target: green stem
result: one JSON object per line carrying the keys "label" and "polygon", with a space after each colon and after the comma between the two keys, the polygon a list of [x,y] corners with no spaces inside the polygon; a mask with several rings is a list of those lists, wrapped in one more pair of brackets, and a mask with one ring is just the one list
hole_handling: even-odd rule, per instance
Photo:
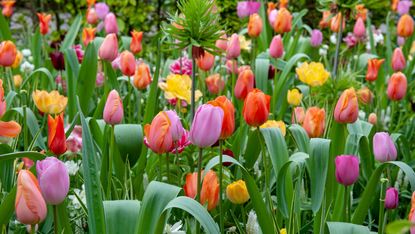
{"label": "green stem", "polygon": [[166,162],[167,176],[167,182],[170,183],[170,175],[169,160],[169,154],[167,151],[166,156]]}
{"label": "green stem", "polygon": [[265,183],[266,197],[266,203],[268,204],[271,214],[273,214],[273,207],[271,198],[270,185],[269,181],[270,182],[268,170],[268,162],[264,145],[259,127],[257,127],[258,137],[258,138],[260,142],[261,151],[262,159],[264,170]]}
{"label": "green stem", "polygon": [[137,100],[137,121],[140,125],[141,121],[141,102],[142,94],[140,90],[136,91],[138,92],[136,102]]}
{"label": "green stem", "polygon": [[256,72],[255,71],[255,65],[256,49],[256,40],[254,37],[252,40],[252,52],[251,63],[251,67],[252,71]]}
{"label": "green stem", "polygon": [[380,196],[379,213],[379,223],[378,234],[383,234],[384,232],[384,222],[385,210],[384,206],[385,200],[385,187],[384,185],[386,180],[383,177],[381,180]]}
{"label": "green stem", "polygon": [[348,189],[349,191],[349,186],[345,186],[344,197],[344,211],[345,211],[343,220],[346,222],[349,222],[350,221],[350,217],[349,202],[349,194]]}
{"label": "green stem", "polygon": [[58,234],[58,221],[57,210],[57,206],[55,205],[53,205],[53,209],[54,221],[54,234]]}
{"label": "green stem", "polygon": [[132,107],[131,106],[131,96],[132,92],[133,88],[132,90],[131,78],[132,77],[128,76],[128,82],[127,86],[128,92],[127,98],[128,96],[128,117],[129,123],[132,123],[134,112]]}
{"label": "green stem", "polygon": [[222,140],[219,140],[219,203],[220,221],[220,229],[221,233],[224,233],[224,217],[222,204],[223,186],[223,168],[222,161],[223,163],[222,145]]}
{"label": "green stem", "polygon": [[[191,120],[193,121],[194,116],[195,112],[195,100],[196,82],[196,62],[195,57],[194,59],[192,55],[192,79],[191,96]],[[180,100],[177,101],[180,102]]]}
{"label": "green stem", "polygon": [[[233,103],[237,103],[235,96],[234,87],[235,87],[236,77],[235,72],[234,74],[233,69],[234,65],[232,60],[231,62],[231,85],[232,101]],[[237,60],[235,60],[236,62],[237,64]]]}
{"label": "green stem", "polygon": [[37,233],[36,232],[36,224],[32,224],[31,227],[30,233],[33,234]]}
{"label": "green stem", "polygon": [[108,171],[107,190],[106,199],[109,200],[111,199],[111,191],[112,173],[112,168],[114,153],[114,145],[115,141],[114,136],[114,126],[110,126],[110,147],[109,152]]}
{"label": "green stem", "polygon": [[159,154],[159,162],[158,175],[158,179],[161,183],[162,179],[162,156],[163,155]]}
{"label": "green stem", "polygon": [[[197,193],[196,200],[198,200],[200,201],[201,190],[202,186],[201,181],[202,163],[202,159],[203,149],[201,148],[199,148],[198,164],[197,181]],[[200,224],[201,223],[197,222],[196,231],[197,234],[200,234]]]}

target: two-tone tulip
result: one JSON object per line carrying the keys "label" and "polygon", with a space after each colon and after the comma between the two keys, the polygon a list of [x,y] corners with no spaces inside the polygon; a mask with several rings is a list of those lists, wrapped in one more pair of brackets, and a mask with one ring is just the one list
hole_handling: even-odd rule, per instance
{"label": "two-tone tulip", "polygon": [[196,63],[199,68],[200,69],[204,71],[209,71],[213,67],[215,59],[215,56],[210,53],[206,51],[205,51],[203,55],[196,60]]}
{"label": "two-tone tulip", "polygon": [[282,33],[290,32],[292,27],[292,16],[290,12],[285,8],[283,8],[279,10],[274,23],[274,31],[279,34],[284,34]]}
{"label": "two-tone tulip", "polygon": [[412,17],[408,14],[405,14],[400,17],[400,18],[397,25],[397,35],[404,38],[410,37],[413,33],[414,29],[414,21]]}
{"label": "two-tone tulip", "polygon": [[11,138],[15,138],[16,137],[20,134],[21,130],[21,127],[17,122],[13,121],[4,122],[6,121],[0,121],[0,141],[4,143],[5,142],[7,143]]}
{"label": "two-tone tulip", "polygon": [[88,24],[92,24],[92,25],[97,23],[99,19],[98,18],[95,8],[91,7],[92,8],[88,8],[86,14],[86,19]]}
{"label": "two-tone tulip", "polygon": [[220,137],[220,139],[224,139],[228,138],[233,134],[235,127],[235,109],[231,101],[224,96],[220,96],[215,99],[216,100],[210,101],[207,103],[210,104],[214,106],[217,106],[222,108],[224,114],[223,119],[221,132]]}
{"label": "two-tone tulip", "polygon": [[250,15],[248,25],[248,35],[253,38],[255,38],[259,36],[262,31],[263,25],[261,17],[257,13],[253,13],[255,14]]}
{"label": "two-tone tulip", "polygon": [[202,104],[197,110],[194,117],[190,130],[190,140],[192,144],[202,148],[208,147],[213,145],[220,138],[222,130],[222,125],[224,116],[224,112],[221,107],[214,106],[210,104]]}
{"label": "two-tone tulip", "polygon": [[150,70],[148,65],[144,63],[140,63],[137,67],[135,72],[133,80],[133,84],[137,89],[142,90],[146,89],[147,87],[151,82],[151,77]]}
{"label": "two-tone tulip", "polygon": [[2,12],[3,16],[7,17],[11,17],[13,13],[13,5],[14,5],[16,1],[14,0],[2,0],[0,3],[2,6],[3,7]]}
{"label": "two-tone tulip", "polygon": [[368,60],[368,64],[366,76],[366,80],[372,82],[370,81],[374,81],[377,79],[379,70],[380,69],[382,65],[385,60],[386,59],[381,59],[373,58],[375,59],[370,59]]}
{"label": "two-tone tulip", "polygon": [[55,157],[48,157],[45,159],[37,162],[36,166],[37,176],[39,181],[40,189],[45,200],[47,204],[57,205],[63,202],[68,193],[70,181],[68,171],[64,163]]}
{"label": "two-tone tulip", "polygon": [[337,103],[334,112],[334,118],[337,122],[342,123],[352,123],[356,121],[358,117],[359,108],[358,107],[358,99],[355,91],[353,87],[348,89],[344,90]]}
{"label": "two-tone tulip", "polygon": [[330,22],[330,27],[331,31],[336,32],[336,33],[340,31],[340,24],[342,20],[342,27],[344,30],[345,26],[345,20],[343,16],[342,18],[342,13],[340,12],[332,18]]}
{"label": "two-tone tulip", "polygon": [[247,69],[239,73],[238,78],[235,85],[234,92],[235,97],[240,100],[244,100],[250,91],[251,92],[254,88],[254,74],[252,70],[251,69]]}
{"label": "two-tone tulip", "polygon": [[103,115],[104,121],[108,124],[113,125],[121,123],[124,116],[123,104],[121,98],[116,90],[112,90],[108,95],[104,109]]}
{"label": "two-tone tulip", "polygon": [[142,44],[143,32],[139,32],[135,30],[131,31],[131,33],[132,38],[130,45],[130,49],[132,53],[137,54],[141,52],[142,50]]}
{"label": "two-tone tulip", "polygon": [[376,113],[370,113],[368,117],[368,121],[370,124],[375,125],[377,124],[377,117]]}
{"label": "two-tone tulip", "polygon": [[373,96],[374,96],[372,92],[371,92],[369,88],[365,87],[363,87],[357,91],[357,95],[359,102],[365,105],[367,105],[371,104],[373,100]]}
{"label": "two-tone tulip", "polygon": [[66,139],[64,127],[63,117],[63,113],[61,113],[54,118],[50,115],[48,115],[48,147],[50,151],[57,155],[60,155],[66,152],[67,148],[66,143]]}
{"label": "two-tone tulip", "polygon": [[99,49],[99,51],[98,53],[100,58],[109,62],[111,62],[117,58],[118,54],[118,40],[116,34],[112,33],[106,36]]}
{"label": "two-tone tulip", "polygon": [[82,32],[82,41],[84,45],[85,46],[87,46],[91,41],[92,43],[95,37],[96,29],[96,28],[84,28]]}
{"label": "two-tone tulip", "polygon": [[292,115],[291,120],[292,124],[303,124],[303,123],[305,116],[305,112],[304,108],[300,106],[301,107],[295,107],[292,112]]}
{"label": "two-tone tulip", "polygon": [[166,112],[160,111],[154,118],[150,124],[146,124],[144,128],[145,138],[145,142],[147,146],[154,152],[158,154],[169,152],[173,145],[173,137],[171,133],[171,122],[169,116]]}
{"label": "two-tone tulip", "polygon": [[270,109],[270,96],[265,94],[259,89],[254,89],[250,92],[249,92],[244,102],[242,113],[246,123],[250,126],[257,127],[263,124],[267,121]]}
{"label": "two-tone tulip", "polygon": [[325,111],[322,107],[321,109],[317,107],[310,107],[306,112],[304,117],[303,126],[303,127],[306,131],[309,137],[312,138],[319,137],[323,135],[325,127]]}
{"label": "two-tone tulip", "polygon": [[388,82],[387,92],[388,98],[394,101],[398,101],[404,98],[406,94],[407,88],[407,81],[406,77],[403,73],[399,72],[392,74]]}

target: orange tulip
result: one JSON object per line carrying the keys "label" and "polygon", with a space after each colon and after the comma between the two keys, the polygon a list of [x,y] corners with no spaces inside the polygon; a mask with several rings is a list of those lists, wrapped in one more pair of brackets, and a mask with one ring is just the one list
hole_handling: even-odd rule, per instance
{"label": "orange tulip", "polygon": [[168,116],[165,112],[161,111],[154,118],[150,124],[145,124],[144,131],[147,142],[147,146],[154,152],[160,154],[168,152],[172,148],[173,142],[172,136],[170,132],[170,128],[171,124],[170,120]]}
{"label": "orange tulip", "polygon": [[359,4],[355,6],[356,12],[356,13],[355,19],[361,18],[365,21],[366,21],[367,15],[368,10],[365,8],[364,4]]}
{"label": "orange tulip", "polygon": [[390,100],[398,101],[404,98],[406,94],[407,88],[407,81],[406,77],[403,73],[399,72],[397,72],[392,75],[388,82],[387,93],[388,96]]}
{"label": "orange tulip", "polygon": [[306,131],[309,137],[313,138],[314,137],[320,137],[324,133],[325,125],[325,111],[323,108],[321,109],[317,107],[310,107],[306,112],[304,119],[303,126],[303,127]]}
{"label": "orange tulip", "polygon": [[392,11],[396,12],[397,11],[397,7],[400,0],[392,0],[391,3],[391,7]]}
{"label": "orange tulip", "polygon": [[305,116],[305,112],[303,107],[296,107],[293,109],[292,116],[291,120],[293,124],[299,123],[297,124],[303,124],[303,123]]}
{"label": "orange tulip", "polygon": [[403,38],[409,37],[413,34],[414,28],[414,21],[412,17],[408,14],[404,14],[399,20],[397,26],[397,34],[401,37],[405,37]]}
{"label": "orange tulip", "polygon": [[292,16],[290,12],[285,8],[281,8],[283,9],[280,9],[277,15],[274,25],[274,31],[279,34],[283,34],[283,33],[291,31],[292,23]]}
{"label": "orange tulip", "polygon": [[39,21],[40,33],[43,35],[47,34],[49,30],[49,21],[51,20],[51,16],[50,14],[42,13],[37,13],[37,14]]}
{"label": "orange tulip", "polygon": [[353,87],[343,91],[336,105],[334,112],[334,118],[337,122],[342,123],[352,123],[356,121],[358,117],[359,108],[358,107],[358,101],[356,93]]}
{"label": "orange tulip", "polygon": [[197,64],[197,65],[200,69],[204,71],[208,71],[213,67],[215,59],[215,56],[206,51],[205,51],[203,55],[196,60]]}
{"label": "orange tulip", "polygon": [[87,46],[91,41],[92,43],[95,37],[96,29],[97,28],[84,28],[82,34],[82,39],[84,46]]}
{"label": "orange tulip", "polygon": [[366,80],[369,81],[374,81],[376,80],[378,76],[378,72],[384,61],[384,59],[369,59],[368,62],[368,67],[366,75]]}
{"label": "orange tulip", "polygon": [[333,19],[329,18],[331,14],[331,12],[329,11],[324,11],[323,14],[322,18],[319,23],[320,28],[324,29],[325,28],[329,26],[330,26],[331,22],[331,20]]}
{"label": "orange tulip", "polygon": [[29,170],[20,170],[17,180],[17,189],[15,203],[15,207],[16,217],[19,222],[29,225],[38,224],[46,218],[47,210],[46,204],[42,196],[37,179]]}
{"label": "orange tulip", "polygon": [[270,109],[270,96],[263,93],[260,89],[254,89],[250,92],[249,92],[244,102],[243,111],[243,116],[245,120],[248,125],[256,127],[261,125],[267,121]]}
{"label": "orange tulip", "polygon": [[369,105],[373,100],[373,96],[374,96],[372,92],[371,92],[369,88],[365,87],[364,87],[357,91],[357,95],[359,100],[362,104]]}
{"label": "orange tulip", "polygon": [[151,77],[150,70],[148,65],[144,63],[140,63],[137,67],[134,76],[133,83],[134,85],[137,89],[142,90],[146,89],[147,87],[151,82]]}
{"label": "orange tulip", "polygon": [[3,116],[6,111],[6,101],[4,99],[4,95],[3,80],[0,79],[0,119]]}
{"label": "orange tulip", "polygon": [[340,21],[342,21],[342,27],[344,30],[345,26],[345,20],[343,16],[342,18],[342,13],[340,12],[338,13],[337,14],[337,15],[332,18],[330,24],[330,29],[334,32],[339,32],[340,28]]}
{"label": "orange tulip", "polygon": [[143,32],[138,32],[134,30],[131,32],[132,38],[130,45],[130,50],[135,54],[137,54],[141,52],[142,48],[142,44]]}
{"label": "orange tulip", "polygon": [[250,91],[252,91],[254,87],[254,74],[252,70],[250,69],[246,69],[239,73],[238,78],[235,85],[234,90],[235,97],[239,99],[240,100],[244,100]]}
{"label": "orange tulip", "polygon": [[15,69],[16,68],[20,65],[23,59],[23,54],[19,51],[17,50],[16,56],[14,61],[12,65],[10,66]]}
{"label": "orange tulip", "polygon": [[222,79],[221,78],[220,74],[216,73],[216,74],[211,75],[205,79],[205,82],[209,92],[212,94],[216,95],[220,93],[223,89],[225,85],[225,81]]}
{"label": "orange tulip", "polygon": [[289,0],[279,0],[279,8],[281,9],[282,8],[286,8],[288,6]]}
{"label": "orange tulip", "polygon": [[[183,187],[184,192],[185,196],[189,197],[194,199],[196,197],[197,193],[197,172],[193,172],[195,173],[189,173],[186,175],[185,184]],[[203,171],[202,172],[203,174]]]}
{"label": "orange tulip", "polygon": [[127,51],[123,51],[120,55],[120,69],[124,76],[133,76],[135,73],[136,68],[136,64],[134,55],[130,52],[126,50]]}
{"label": "orange tulip", "polygon": [[225,139],[229,137],[233,134],[235,127],[235,110],[233,105],[231,101],[224,96],[220,96],[215,99],[216,100],[210,101],[209,100],[208,104],[221,107],[224,113],[223,121],[222,124],[222,128],[221,132],[220,139]]}
{"label": "orange tulip", "polygon": [[211,170],[204,176],[203,180],[200,198],[200,203],[203,205],[207,203],[207,207],[208,211],[210,211],[214,209],[217,205],[219,200],[219,186],[218,179],[215,172]]}
{"label": "orange tulip", "polygon": [[21,131],[21,127],[17,122],[13,121],[6,122],[2,121],[0,121],[0,138],[4,137],[7,138],[13,138],[17,137],[20,133]]}
{"label": "orange tulip", "polygon": [[2,13],[5,17],[10,17],[13,13],[13,6],[15,3],[15,1],[13,0],[3,0],[0,2],[3,8]]}
{"label": "orange tulip", "polygon": [[8,40],[0,43],[0,65],[6,67],[12,66],[16,58],[17,54],[17,50],[15,45],[12,41],[8,41]]}
{"label": "orange tulip", "polygon": [[87,0],[87,6],[89,7],[94,5],[96,1],[97,0]]}
{"label": "orange tulip", "polygon": [[253,13],[255,14],[250,15],[249,19],[248,28],[248,35],[253,38],[255,38],[259,36],[262,31],[263,27],[263,23],[261,18],[258,13]]}
{"label": "orange tulip", "polygon": [[48,147],[50,151],[57,155],[60,155],[66,152],[67,148],[66,143],[66,139],[64,127],[63,117],[63,113],[61,113],[54,118],[50,115],[48,115]]}

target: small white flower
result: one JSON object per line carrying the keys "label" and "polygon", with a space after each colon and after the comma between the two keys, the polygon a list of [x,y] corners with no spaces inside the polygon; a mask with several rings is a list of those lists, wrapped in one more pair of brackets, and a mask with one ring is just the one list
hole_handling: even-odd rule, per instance
{"label": "small white flower", "polygon": [[332,34],[330,37],[330,41],[332,44],[336,44],[337,42],[337,35],[336,34]]}
{"label": "small white flower", "polygon": [[27,73],[31,73],[34,69],[34,65],[26,61],[22,63],[20,67],[21,71],[22,72]]}
{"label": "small white flower", "polygon": [[182,221],[179,221],[177,222],[172,226],[171,227],[168,223],[165,227],[164,233],[169,234],[184,234],[187,232],[180,230],[182,227],[183,226]]}
{"label": "small white flower", "polygon": [[67,168],[69,175],[73,176],[77,173],[79,169],[79,164],[77,160],[77,162],[70,160],[71,161],[67,161],[64,163],[66,168]]}
{"label": "small white flower", "polygon": [[252,210],[251,210],[248,215],[248,218],[246,226],[246,230],[247,234],[258,234],[262,233],[261,229],[260,228],[257,220],[257,216],[255,212]]}
{"label": "small white flower", "polygon": [[319,55],[322,56],[326,56],[327,55],[328,45],[322,45],[319,49]]}
{"label": "small white flower", "polygon": [[29,62],[33,62],[33,56],[29,56],[28,59]]}
{"label": "small white flower", "polygon": [[21,51],[24,57],[29,57],[31,55],[31,51],[28,49],[24,49]]}

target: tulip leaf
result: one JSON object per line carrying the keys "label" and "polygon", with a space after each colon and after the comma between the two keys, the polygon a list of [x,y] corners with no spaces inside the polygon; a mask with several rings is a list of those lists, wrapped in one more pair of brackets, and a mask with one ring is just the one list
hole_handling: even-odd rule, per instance
{"label": "tulip leaf", "polygon": [[0,16],[0,41],[9,40],[13,40],[9,25],[7,21],[3,15],[2,13]]}
{"label": "tulip leaf", "polygon": [[270,60],[266,58],[256,58],[255,63],[255,75],[256,87],[263,91],[265,93],[267,93],[268,81],[268,74],[270,62]]}
{"label": "tulip leaf", "polygon": [[58,233],[62,233],[67,234],[73,233],[72,228],[70,224],[70,221],[67,210],[68,205],[67,203],[67,199],[65,199],[64,202],[63,202],[56,207],[58,216]]}
{"label": "tulip leaf", "polygon": [[260,145],[260,137],[259,139],[257,130],[253,131],[248,130],[248,138],[245,151],[244,156],[245,163],[244,164],[246,168],[252,168],[257,160],[259,156],[261,150]]}
{"label": "tulip leaf", "polygon": [[397,220],[390,223],[388,223],[385,230],[387,234],[404,234],[409,232],[411,227],[414,227],[415,225],[411,221],[407,220]]}
{"label": "tulip leaf", "polygon": [[38,26],[35,30],[35,34],[32,36],[31,45],[31,52],[33,59],[34,65],[36,69],[40,67],[41,65],[41,61],[43,57],[41,54],[42,48],[42,38],[40,33],[40,29]]}
{"label": "tulip leaf", "polygon": [[35,74],[42,73],[48,78],[48,83],[51,87],[52,89],[56,89],[55,82],[55,81],[48,69],[47,69],[43,67],[41,68],[39,68],[30,73],[30,74],[23,82],[20,88],[23,89],[29,81],[34,79],[38,79],[38,78],[37,74],[35,77]]}
{"label": "tulip leaf", "polygon": [[4,160],[14,159],[21,158],[29,158],[35,160],[40,160],[45,158],[47,156],[44,154],[42,154],[36,151],[18,151],[20,152],[15,152],[3,154],[0,155],[0,162]]}
{"label": "tulip leaf", "polygon": [[130,45],[132,38],[128,36],[122,36],[121,38],[122,46],[124,50],[130,50]]}
{"label": "tulip leaf", "polygon": [[334,234],[369,234],[371,233],[368,227],[354,224],[349,223],[337,222],[327,222],[329,233]]}
{"label": "tulip leaf", "polygon": [[137,228],[137,223],[136,223],[140,209],[141,205],[140,201],[134,200],[115,200],[113,201],[105,201],[103,202],[105,214],[106,225],[107,229],[107,233],[119,234],[130,233],[134,233]]}
{"label": "tulip leaf", "polygon": [[309,153],[310,151],[310,140],[306,131],[300,125],[294,124],[289,127],[289,129],[290,131],[295,140],[299,150],[305,153]]}
{"label": "tulip leaf", "polygon": [[[11,158],[13,159],[4,160],[0,160],[0,182],[1,186],[4,191],[10,191],[10,190],[14,185],[14,177],[15,173],[14,162],[15,159]],[[0,144],[0,155],[11,153],[13,152],[12,148],[9,145],[5,144]]]}
{"label": "tulip leaf", "polygon": [[79,72],[79,76],[76,87],[77,89],[77,95],[79,96],[80,106],[82,108],[82,112],[87,113],[89,112],[89,105],[90,101],[95,89],[95,85],[97,72],[97,52],[94,45],[90,43],[87,47],[83,61]]}
{"label": "tulip leaf", "polygon": [[71,26],[69,30],[66,34],[61,46],[61,51],[63,51],[70,47],[74,43],[76,38],[78,35],[79,30],[81,26],[82,21],[82,17],[79,13],[73,21]]}
{"label": "tulip leaf", "polygon": [[65,65],[67,76],[67,84],[68,106],[68,110],[67,112],[69,116],[69,121],[73,120],[77,111],[76,110],[76,89],[77,81],[79,73],[79,65],[76,53],[75,52],[72,48],[68,48],[63,51],[65,59]]}
{"label": "tulip leaf", "polygon": [[287,146],[284,138],[279,128],[263,128],[262,127],[261,132],[264,138],[273,167],[275,175],[279,175],[279,171],[286,162],[288,162],[289,157],[288,154]]}
{"label": "tulip leaf", "polygon": [[12,104],[14,99],[17,95],[18,94],[14,91],[10,90],[7,95],[5,99],[6,103],[6,110],[8,110],[12,108]]}
{"label": "tulip leaf", "polygon": [[5,196],[0,205],[0,227],[2,227],[8,224],[10,220],[14,213],[15,209],[15,199],[17,190],[17,186],[14,186],[9,193]]}
{"label": "tulip leaf", "polygon": [[120,124],[115,126],[115,139],[122,158],[126,162],[127,158],[131,165],[134,165],[137,161],[141,151],[143,140],[142,129],[141,125],[135,124]]}

